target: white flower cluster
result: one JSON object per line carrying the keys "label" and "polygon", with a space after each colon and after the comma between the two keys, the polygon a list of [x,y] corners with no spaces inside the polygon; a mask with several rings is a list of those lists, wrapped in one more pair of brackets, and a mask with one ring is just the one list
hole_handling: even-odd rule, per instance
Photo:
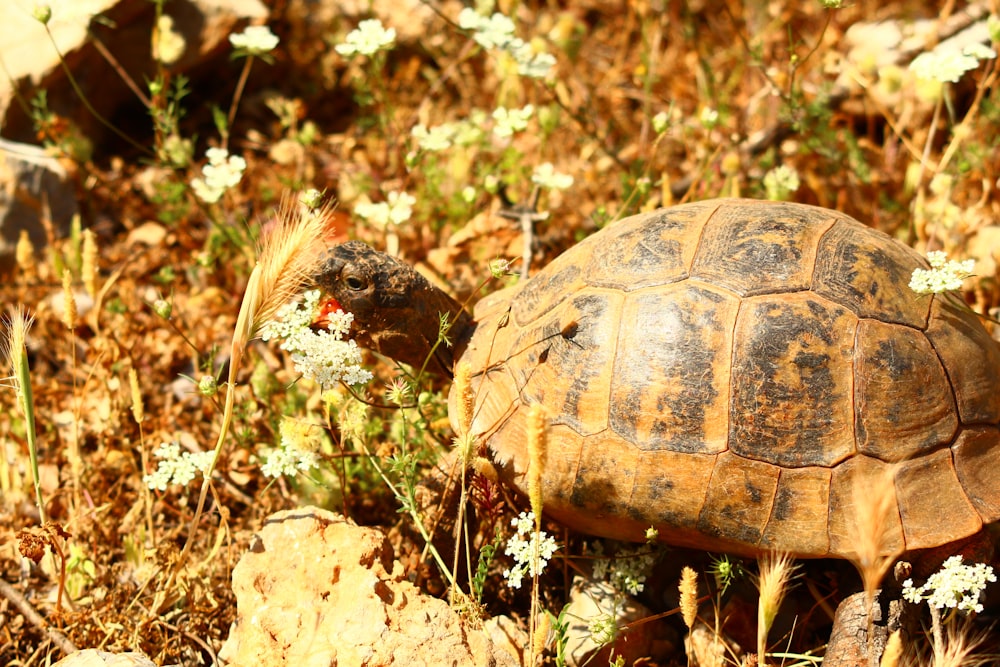
{"label": "white flower cluster", "polygon": [[528,43],[514,35],[515,26],[512,20],[500,13],[494,13],[491,17],[482,16],[471,8],[464,8],[459,15],[459,26],[463,29],[472,31],[474,40],[484,48],[489,50],[496,49],[509,53],[517,64],[519,74],[532,78],[545,78],[556,63],[554,56],[544,51],[537,51]]}
{"label": "white flower cluster", "polygon": [[234,48],[243,50],[250,54],[257,55],[269,52],[275,48],[279,42],[279,38],[266,26],[249,26],[241,33],[237,33],[229,36],[229,40]]}
{"label": "white flower cluster", "polygon": [[969,259],[961,262],[947,259],[946,253],[940,251],[931,251],[926,255],[932,269],[914,269],[909,286],[915,292],[919,294],[932,294],[961,289],[963,281],[971,276],[976,260]]}
{"label": "white flower cluster", "polygon": [[909,67],[919,79],[935,81],[942,83],[954,83],[960,80],[964,73],[976,68],[981,60],[995,58],[997,54],[994,50],[980,43],[975,43],[966,46],[960,51],[952,47],[940,47],[928,52],[921,53],[910,63]]}
{"label": "white flower cluster", "polygon": [[533,105],[529,104],[519,109],[509,109],[504,107],[500,107],[494,110],[492,116],[495,122],[493,132],[497,137],[504,138],[512,136],[515,133],[526,129],[528,122],[534,111]]}
{"label": "white flower cluster", "polygon": [[361,367],[362,356],[354,340],[344,340],[354,316],[340,310],[327,316],[329,323],[328,330],[313,330],[311,326],[319,304],[320,294],[318,290],[311,290],[305,294],[301,303],[287,304],[278,311],[277,320],[265,323],[261,328],[260,335],[265,342],[273,338],[283,338],[280,348],[290,352],[296,372],[314,380],[324,389],[330,388],[342,381],[350,385],[364,384],[372,380],[372,374]]}
{"label": "white flower cluster", "polygon": [[535,516],[533,512],[523,512],[512,520],[511,525],[516,527],[516,533],[507,544],[505,553],[513,558],[515,562],[514,567],[505,570],[503,574],[511,588],[520,588],[522,581],[525,576],[532,578],[543,571],[558,548],[555,539],[542,531],[535,532]]}
{"label": "white flower cluster", "polygon": [[457,129],[454,123],[444,123],[444,124],[433,126],[429,128],[422,124],[418,124],[412,128],[411,133],[418,145],[422,150],[434,152],[445,150],[450,147],[457,133]]}
{"label": "white flower cluster", "polygon": [[319,429],[310,424],[286,416],[280,424],[280,447],[270,451],[261,467],[262,473],[268,477],[293,476],[300,471],[306,471],[318,465],[320,444]]}
{"label": "white flower cluster", "polygon": [[[634,596],[643,591],[645,582],[659,555],[659,551],[648,545],[639,545],[618,550],[613,560],[599,557],[593,561],[593,579],[598,580],[607,580],[616,590],[624,592]],[[591,548],[591,553],[601,557],[604,553],[603,545],[598,542]]]}
{"label": "white flower cluster", "polygon": [[916,604],[925,600],[929,605],[938,609],[956,609],[961,612],[980,612],[984,609],[979,599],[987,583],[998,581],[992,567],[981,563],[970,566],[964,565],[961,556],[952,556],[946,560],[939,571],[931,575],[922,587],[914,587],[912,579],[904,580],[902,595],[908,601]]}
{"label": "white flower cluster", "polygon": [[763,181],[767,198],[773,201],[785,201],[800,187],[800,179],[798,173],[793,167],[786,165],[781,165],[766,172]]}
{"label": "white flower cluster", "polygon": [[154,37],[152,46],[153,56],[157,61],[165,65],[172,65],[180,59],[186,48],[186,42],[183,35],[174,29],[174,19],[165,13],[158,17],[153,33]]}
{"label": "white flower cluster", "polygon": [[435,152],[446,150],[454,145],[467,146],[478,143],[483,137],[483,126],[487,120],[486,112],[481,109],[473,109],[470,113],[468,118],[455,122],[451,122],[429,127],[422,124],[415,125],[411,131],[411,135],[416,141],[419,148],[424,151]]}
{"label": "white flower cluster", "polygon": [[207,474],[214,457],[214,451],[196,453],[181,451],[180,445],[176,442],[161,444],[154,452],[154,456],[160,459],[155,472],[144,476],[143,483],[149,488],[153,490],[165,491],[171,483],[185,486],[194,479],[197,473]]}
{"label": "white flower cluster", "polygon": [[227,150],[220,148],[210,148],[205,152],[209,162],[202,169],[202,177],[192,179],[191,185],[196,195],[207,203],[215,203],[221,198],[225,191],[238,184],[247,165],[242,157],[229,155]]}
{"label": "white flower cluster", "polygon": [[531,180],[535,184],[545,188],[562,190],[571,187],[574,181],[573,176],[556,171],[554,167],[551,163],[546,162],[535,167]]}
{"label": "white flower cluster", "polygon": [[669,114],[665,111],[661,111],[652,118],[652,127],[657,134],[662,134],[668,128],[670,120]]}
{"label": "white flower cluster", "polygon": [[404,192],[393,191],[388,193],[386,202],[373,203],[369,202],[363,202],[356,205],[353,212],[379,227],[384,228],[391,224],[398,225],[410,219],[413,211],[412,207],[416,202],[416,198]]}
{"label": "white flower cluster", "polygon": [[349,57],[355,54],[360,54],[366,56],[371,56],[381,50],[388,50],[394,44],[396,37],[396,32],[394,28],[386,29],[379,19],[369,19],[361,21],[356,29],[352,31],[346,36],[345,43],[335,46],[335,50],[343,56]]}

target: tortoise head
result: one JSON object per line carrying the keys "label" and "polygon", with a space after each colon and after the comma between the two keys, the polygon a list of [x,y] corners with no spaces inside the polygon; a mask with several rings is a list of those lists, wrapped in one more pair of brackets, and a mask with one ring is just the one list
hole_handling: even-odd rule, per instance
{"label": "tortoise head", "polygon": [[[425,364],[428,371],[447,377],[452,375],[456,349],[461,350],[461,345],[470,329],[471,319],[462,306],[445,293],[431,284],[410,266],[361,242],[351,241],[329,248],[313,278],[320,288],[354,316],[351,334],[358,344],[419,369]],[[443,315],[452,323],[448,336],[454,348],[442,343],[435,348]]]}

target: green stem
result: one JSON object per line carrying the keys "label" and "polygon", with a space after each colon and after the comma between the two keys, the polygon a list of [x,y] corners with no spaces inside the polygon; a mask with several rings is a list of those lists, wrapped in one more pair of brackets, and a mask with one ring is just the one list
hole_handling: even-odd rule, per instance
{"label": "green stem", "polygon": [[46,522],[45,506],[42,497],[39,473],[32,386],[30,379],[28,359],[26,350],[22,347],[19,351],[15,351],[18,356],[15,371],[18,377],[17,384],[20,388],[19,392],[22,409],[25,416],[25,433],[29,451],[29,456],[35,494],[41,525]]}

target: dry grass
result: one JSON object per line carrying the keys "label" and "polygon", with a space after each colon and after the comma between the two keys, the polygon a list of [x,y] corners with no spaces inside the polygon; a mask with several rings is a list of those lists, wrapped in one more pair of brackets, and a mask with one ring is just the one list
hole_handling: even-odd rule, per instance
{"label": "dry grass", "polygon": [[793,558],[786,554],[771,553],[758,560],[759,570],[757,585],[759,592],[757,622],[757,658],[761,664],[765,663],[768,636],[778,611],[788,592],[790,584],[795,575],[796,567]]}

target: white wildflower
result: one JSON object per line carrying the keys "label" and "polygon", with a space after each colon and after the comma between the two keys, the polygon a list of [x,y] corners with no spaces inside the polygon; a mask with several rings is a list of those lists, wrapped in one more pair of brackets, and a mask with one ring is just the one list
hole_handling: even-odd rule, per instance
{"label": "white wildflower", "polygon": [[249,26],[241,33],[234,34],[229,36],[229,40],[233,47],[237,49],[243,50],[251,54],[257,55],[269,52],[275,48],[279,42],[279,38],[271,32],[270,28],[266,26]]}
{"label": "white wildflower", "polygon": [[311,327],[318,309],[320,294],[318,290],[311,290],[304,295],[302,302],[289,304],[279,310],[276,320],[265,324],[261,329],[260,336],[265,341],[275,338],[283,339],[280,348],[290,352],[295,370],[304,376],[313,379],[325,390],[341,382],[351,385],[363,384],[372,380],[372,374],[361,367],[362,355],[354,340],[343,340],[353,321],[353,315],[340,310],[327,314],[328,326],[327,330],[315,330]]}
{"label": "white wildflower", "polygon": [[546,162],[537,166],[534,170],[531,179],[533,183],[542,187],[561,190],[571,187],[574,181],[572,176],[561,172],[557,172],[551,163]]}
{"label": "white wildflower", "polygon": [[530,118],[533,113],[534,109],[533,105],[529,104],[520,109],[509,109],[502,107],[495,109],[493,113],[493,118],[495,121],[493,132],[496,136],[503,138],[510,137],[515,133],[526,129]]}
{"label": "white wildflower", "polygon": [[291,476],[300,471],[305,471],[318,466],[321,442],[321,430],[313,425],[303,421],[285,416],[279,426],[280,446],[269,452],[261,469],[265,476],[274,477],[285,475]]}
{"label": "white wildflower", "polygon": [[763,182],[765,189],[767,199],[774,201],[785,201],[800,187],[800,179],[798,173],[793,167],[786,165],[781,165],[767,172],[764,177]]}
{"label": "white wildflower", "polygon": [[229,155],[225,149],[217,148],[210,148],[205,152],[209,162],[202,167],[202,177],[192,179],[191,185],[197,196],[207,203],[216,203],[226,191],[238,184],[247,165],[245,160],[241,156]]}
{"label": "white wildflower", "polygon": [[335,46],[335,50],[343,56],[347,57],[357,54],[371,56],[381,50],[389,50],[393,45],[396,38],[396,32],[394,28],[386,29],[379,19],[368,19],[360,22],[357,28],[349,33],[345,39],[345,43]]}
{"label": "white wildflower", "polygon": [[902,594],[905,599],[915,604],[925,600],[930,606],[940,609],[955,609],[964,613],[974,612],[979,613],[984,609],[979,599],[987,584],[997,580],[992,567],[978,562],[971,566],[964,565],[961,556],[952,556],[946,560],[939,571],[931,575],[922,586],[914,588],[912,578],[904,581]]}
{"label": "white wildflower", "polygon": [[932,269],[914,269],[909,286],[917,294],[934,294],[961,289],[964,280],[972,275],[975,263],[973,259],[961,261],[948,260],[946,253],[939,251],[931,251],[926,255]]}
{"label": "white wildflower", "polygon": [[589,553],[594,556],[592,575],[595,580],[607,580],[617,590],[634,596],[643,591],[646,580],[662,552],[659,548],[649,545],[640,545],[618,549],[615,553],[613,558],[604,558],[604,549],[602,544],[598,542],[590,548]]}
{"label": "white wildflower", "polygon": [[543,51],[536,52],[532,46],[522,40],[516,38],[511,41],[506,49],[514,58],[518,68],[518,73],[529,78],[545,78],[556,64],[555,56]]}
{"label": "white wildflower", "polygon": [[418,145],[422,150],[434,152],[445,150],[451,146],[457,134],[457,126],[453,123],[446,123],[429,128],[421,124],[414,126],[411,131],[411,135],[416,139]]}
{"label": "white wildflower", "polygon": [[490,17],[484,17],[471,8],[464,8],[459,15],[459,26],[463,29],[473,31],[473,39],[485,49],[504,48],[514,37],[515,25],[511,19],[500,13],[495,13]]}
{"label": "white wildflower", "polygon": [[159,62],[165,65],[171,65],[178,61],[185,51],[186,43],[183,35],[174,30],[174,19],[170,16],[163,13],[157,20],[153,33],[153,57]]}
{"label": "white wildflower", "polygon": [[719,114],[717,110],[705,106],[701,111],[699,117],[699,121],[705,128],[710,129],[716,126],[719,120]]}
{"label": "white wildflower", "polygon": [[652,127],[657,134],[662,134],[667,128],[669,124],[669,114],[665,111],[661,111],[652,118]]}
{"label": "white wildflower", "polygon": [[981,44],[970,44],[960,51],[953,47],[938,48],[928,52],[921,53],[910,63],[909,67],[919,79],[936,81],[942,83],[954,83],[960,80],[964,73],[978,67],[980,60],[996,58],[996,53],[993,49]]}
{"label": "white wildflower", "polygon": [[545,78],[556,62],[554,56],[541,50],[536,49],[530,44],[515,36],[515,24],[511,19],[500,13],[495,13],[489,17],[482,16],[473,9],[465,8],[459,14],[459,26],[463,29],[472,31],[472,38],[485,49],[505,51],[511,55],[517,64],[519,74],[533,78]]}
{"label": "white wildflower", "polygon": [[542,572],[558,548],[554,538],[541,531],[535,532],[535,516],[533,512],[523,512],[512,520],[511,525],[516,527],[516,534],[511,538],[506,547],[505,553],[513,558],[515,563],[514,567],[506,569],[503,574],[511,588],[520,588],[524,577],[533,578]]}
{"label": "white wildflower", "polygon": [[413,212],[412,208],[416,201],[415,197],[404,192],[392,192],[388,193],[386,202],[373,203],[369,202],[361,202],[354,206],[354,213],[379,227],[385,227],[390,224],[398,225],[410,219]]}
{"label": "white wildflower", "polygon": [[180,446],[176,441],[162,444],[154,451],[154,456],[159,459],[156,471],[143,477],[143,482],[147,487],[153,490],[165,491],[170,484],[185,486],[193,480],[198,472],[206,475],[214,458],[214,452],[210,451],[194,453],[185,451],[181,452]]}

